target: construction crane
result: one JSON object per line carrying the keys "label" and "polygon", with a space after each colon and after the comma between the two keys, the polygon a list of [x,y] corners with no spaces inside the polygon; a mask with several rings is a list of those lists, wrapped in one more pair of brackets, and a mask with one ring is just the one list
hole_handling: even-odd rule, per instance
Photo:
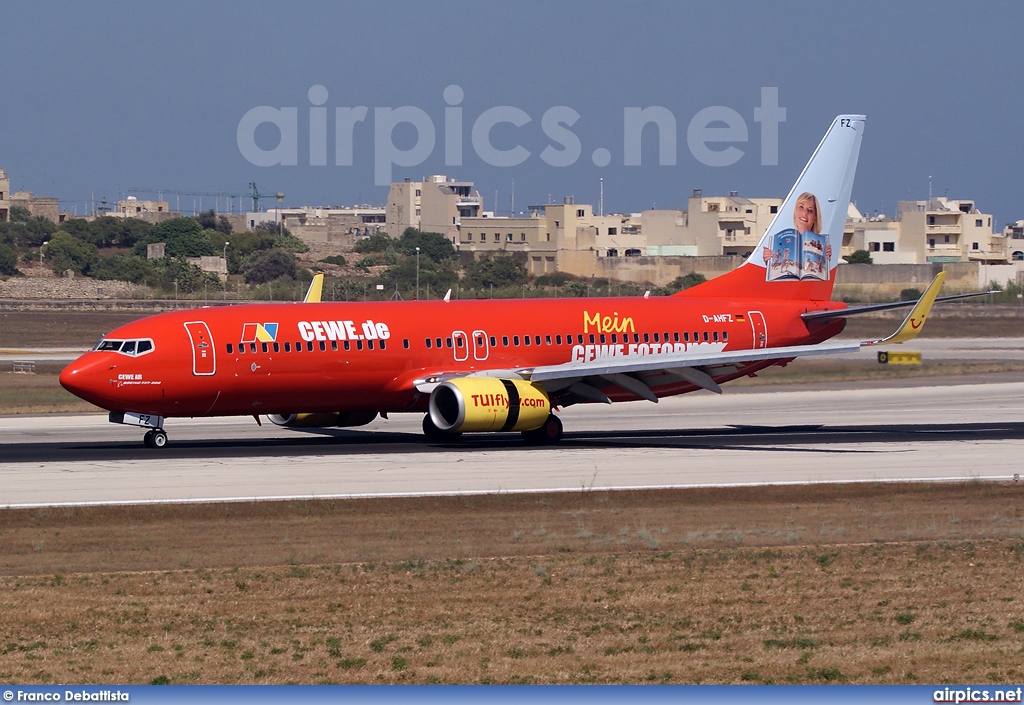
{"label": "construction crane", "polygon": [[[197,191],[166,189],[159,189],[136,187],[130,187],[127,191],[146,194],[157,194],[160,201],[165,194],[193,196],[232,199],[252,198],[253,212],[261,212],[261,206],[260,201],[265,198],[276,198],[279,205],[283,202],[284,195],[281,191],[273,194],[266,194],[260,193],[255,182],[249,182],[250,193],[235,193],[224,191],[211,192],[207,191]],[[177,208],[180,212],[180,198]]]}
{"label": "construction crane", "polygon": [[[131,192],[147,194],[158,194],[158,200],[162,200],[164,194],[169,194],[179,196],[184,195],[189,196],[210,197],[232,199],[238,198],[240,200],[248,196],[248,194],[223,191],[214,192],[165,189],[144,188],[140,187],[131,187],[127,190]],[[180,212],[180,197],[176,209]]]}
{"label": "construction crane", "polygon": [[256,182],[250,182],[249,186],[251,190],[251,195],[253,206],[253,212],[260,212],[260,199],[273,197],[277,200],[279,207],[283,201],[285,195],[281,192],[277,192],[272,196],[269,194],[260,194]]}

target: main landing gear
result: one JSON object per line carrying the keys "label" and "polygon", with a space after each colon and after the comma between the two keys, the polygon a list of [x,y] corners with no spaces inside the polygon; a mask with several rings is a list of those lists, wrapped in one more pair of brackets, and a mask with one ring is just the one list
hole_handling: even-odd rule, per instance
{"label": "main landing gear", "polygon": [[559,418],[551,413],[540,428],[529,431],[522,432],[525,441],[530,445],[550,445],[559,442],[563,433],[563,426]]}
{"label": "main landing gear", "polygon": [[166,432],[162,429],[154,429],[147,432],[144,436],[144,445],[149,448],[154,448],[158,449],[163,448],[168,444],[168,438]]}

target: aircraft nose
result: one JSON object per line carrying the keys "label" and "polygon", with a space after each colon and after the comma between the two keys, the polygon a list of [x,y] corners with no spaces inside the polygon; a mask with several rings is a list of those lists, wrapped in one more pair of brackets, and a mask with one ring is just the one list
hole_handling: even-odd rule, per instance
{"label": "aircraft nose", "polygon": [[90,401],[102,392],[109,383],[104,376],[96,373],[106,372],[109,365],[102,364],[88,353],[69,364],[60,374],[58,379],[62,387],[71,393],[80,398]]}

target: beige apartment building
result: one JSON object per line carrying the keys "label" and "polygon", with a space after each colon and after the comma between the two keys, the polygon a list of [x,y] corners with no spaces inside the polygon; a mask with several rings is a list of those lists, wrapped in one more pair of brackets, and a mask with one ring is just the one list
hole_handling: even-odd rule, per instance
{"label": "beige apartment building", "polygon": [[128,196],[123,200],[119,200],[115,211],[107,215],[117,217],[123,217],[144,218],[148,215],[165,213],[169,213],[169,205],[167,201],[161,201],[141,200],[133,196]]}
{"label": "beige apartment building", "polygon": [[515,256],[526,265],[531,275],[564,272],[589,277],[607,269],[607,263],[598,264],[598,259],[620,260],[624,264],[636,257],[749,255],[777,212],[782,199],[746,199],[733,193],[726,197],[704,197],[699,190],[688,200],[688,210],[649,210],[632,214],[595,215],[590,204],[577,204],[569,196],[561,204],[530,206],[527,218],[462,218],[458,244],[460,250],[478,257],[486,253],[501,252]]}
{"label": "beige apartment building", "polygon": [[386,233],[393,238],[399,238],[406,229],[412,227],[423,231],[443,233],[457,247],[461,219],[481,216],[483,209],[483,198],[473,189],[473,182],[449,179],[444,175],[433,175],[421,181],[408,180],[391,184],[386,207]]}
{"label": "beige apartment building", "polygon": [[972,261],[987,262],[1007,262],[1005,239],[1001,233],[993,233],[993,216],[981,212],[977,209],[973,200],[951,200],[943,197],[927,200],[898,202],[898,212],[900,241],[905,249],[914,249],[917,263],[931,262],[935,263]]}
{"label": "beige apartment building", "polygon": [[1007,255],[1008,262],[1024,262],[1024,220],[1019,220],[1014,223],[1006,225],[1003,232],[1003,237]]}
{"label": "beige apartment building", "polygon": [[0,169],[0,222],[7,222],[10,218],[10,202],[9,198],[10,186],[10,181],[4,169]]}

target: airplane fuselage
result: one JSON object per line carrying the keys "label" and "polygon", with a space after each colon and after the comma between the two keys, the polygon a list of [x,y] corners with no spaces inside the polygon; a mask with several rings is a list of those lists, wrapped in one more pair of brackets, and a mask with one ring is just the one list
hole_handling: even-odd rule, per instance
{"label": "airplane fuselage", "polygon": [[[109,333],[97,349],[86,354],[61,374],[61,383],[77,395],[107,410],[173,417],[359,411],[388,412],[425,411],[429,396],[416,389],[416,382],[439,374],[470,375],[481,370],[511,370],[611,358],[645,358],[675,352],[737,350],[818,343],[842,330],[841,320],[808,329],[799,314],[833,302],[654,297],[243,305],[170,312],[135,321]],[[709,372],[719,382],[749,375],[779,360],[724,366]],[[646,380],[656,397],[697,390],[692,383],[666,377]],[[612,402],[639,398],[625,389],[609,385],[604,391]],[[557,392],[550,401],[559,404]]]}

